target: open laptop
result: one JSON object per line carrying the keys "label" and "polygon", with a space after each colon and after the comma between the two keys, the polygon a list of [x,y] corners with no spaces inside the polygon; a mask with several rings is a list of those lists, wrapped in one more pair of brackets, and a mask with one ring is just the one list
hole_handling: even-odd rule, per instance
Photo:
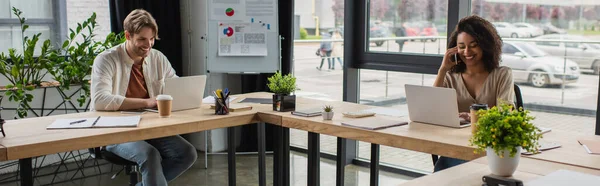
{"label": "open laptop", "polygon": [[459,115],[456,91],[454,89],[437,87],[422,86],[405,84],[406,96],[410,120],[416,122],[438,125],[456,128],[466,127],[470,126],[470,122],[460,119],[458,115]]}
{"label": "open laptop", "polygon": [[[172,111],[177,111],[191,109],[199,108],[201,106],[205,89],[206,81],[206,75],[200,75],[198,76],[190,76],[174,78],[165,79],[164,82],[163,94],[170,95],[173,97],[172,107]],[[158,109],[149,109],[147,111],[158,112]]]}

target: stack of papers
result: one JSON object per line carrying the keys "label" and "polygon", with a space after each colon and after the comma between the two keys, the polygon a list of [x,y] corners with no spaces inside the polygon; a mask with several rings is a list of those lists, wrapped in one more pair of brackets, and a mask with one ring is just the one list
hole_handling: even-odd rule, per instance
{"label": "stack of papers", "polygon": [[137,127],[142,117],[138,115],[136,116],[110,117],[103,117],[85,118],[59,119],[55,120],[52,124],[47,127],[47,129],[66,129],[89,128],[95,128],[118,127]]}

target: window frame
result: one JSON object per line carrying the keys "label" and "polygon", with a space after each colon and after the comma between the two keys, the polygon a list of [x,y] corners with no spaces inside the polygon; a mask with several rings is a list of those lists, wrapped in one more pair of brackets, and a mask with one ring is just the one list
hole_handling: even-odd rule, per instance
{"label": "window frame", "polygon": [[[48,26],[52,34],[50,38],[51,42],[54,47],[60,47],[58,44],[67,39],[67,25],[66,4],[66,0],[51,0],[53,18],[50,19],[46,18],[27,18],[26,23],[30,26]],[[20,26],[20,21],[16,18],[0,18],[0,26],[6,26],[11,27],[16,26]]]}

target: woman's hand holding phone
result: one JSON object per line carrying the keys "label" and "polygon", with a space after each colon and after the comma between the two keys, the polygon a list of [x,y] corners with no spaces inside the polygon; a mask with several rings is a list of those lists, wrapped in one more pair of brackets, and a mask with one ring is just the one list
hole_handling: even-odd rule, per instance
{"label": "woman's hand holding phone", "polygon": [[454,66],[457,65],[458,57],[458,48],[456,47],[454,47],[447,50],[444,56],[443,61],[440,68],[440,71],[446,72],[451,70],[450,69]]}

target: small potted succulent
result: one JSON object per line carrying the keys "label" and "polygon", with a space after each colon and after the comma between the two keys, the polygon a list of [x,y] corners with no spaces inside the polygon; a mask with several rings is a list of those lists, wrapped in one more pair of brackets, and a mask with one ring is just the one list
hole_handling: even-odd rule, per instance
{"label": "small potted succulent", "polygon": [[514,109],[512,104],[508,104],[500,102],[501,105],[495,106],[488,110],[478,110],[478,129],[473,135],[470,140],[471,145],[477,146],[475,153],[486,152],[489,166],[492,173],[499,176],[511,176],[515,171],[518,166],[521,152],[524,150],[528,152],[538,152],[539,143],[538,142],[541,137],[541,132],[531,121],[535,118],[529,115],[529,111],[521,109]]}
{"label": "small potted succulent", "polygon": [[296,90],[300,90],[296,86],[295,81],[296,83],[296,78],[290,75],[292,74],[283,75],[278,72],[272,76],[268,78],[269,83],[268,84],[269,89],[273,92],[273,110],[281,112],[294,111],[296,104],[296,95],[292,95],[290,94]]}
{"label": "small potted succulent", "polygon": [[330,120],[332,119],[334,114],[333,109],[333,107],[329,105],[327,105],[323,107],[323,110],[322,115],[324,120]]}

